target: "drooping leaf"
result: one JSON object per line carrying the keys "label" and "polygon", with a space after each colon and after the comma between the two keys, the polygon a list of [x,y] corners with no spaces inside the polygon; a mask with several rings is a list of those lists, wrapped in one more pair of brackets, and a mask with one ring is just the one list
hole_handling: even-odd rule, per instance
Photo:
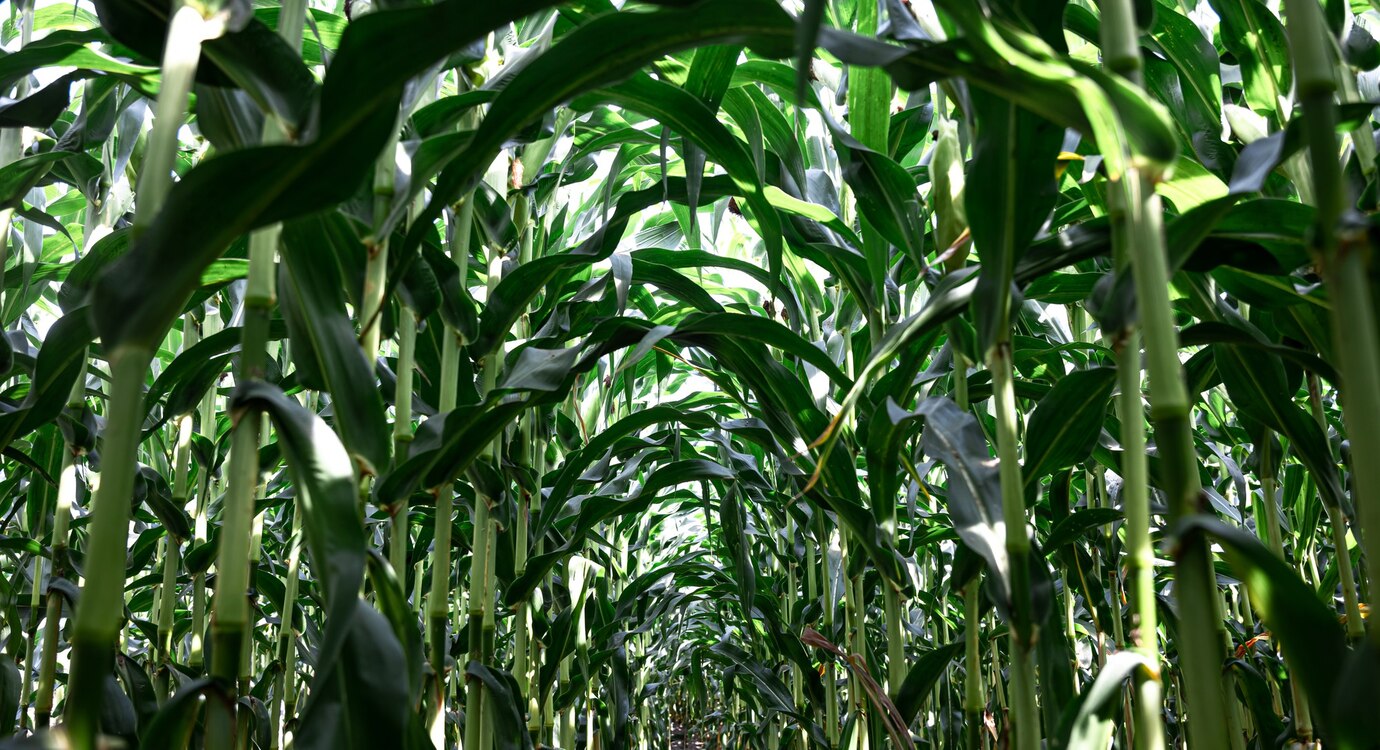
{"label": "drooping leaf", "polygon": [[[1281,560],[1249,533],[1202,516],[1187,520],[1181,527],[1180,534],[1206,534],[1223,547],[1233,571],[1246,585],[1256,612],[1267,625],[1288,656],[1294,678],[1301,680],[1310,699],[1320,706],[1331,706],[1338,676],[1343,671],[1347,653],[1345,636],[1335,612],[1319,600],[1313,589],[1301,580],[1285,561]],[[1325,723],[1320,726],[1326,736],[1331,728]]]}
{"label": "drooping leaf", "polygon": [[365,474],[376,474],[390,462],[391,442],[381,394],[376,387],[372,365],[363,354],[347,312],[342,280],[334,259],[321,260],[321,250],[330,248],[325,238],[338,238],[348,230],[337,217],[319,217],[286,224],[283,235],[281,287],[285,290],[288,330],[292,340],[304,344],[293,351],[295,361],[313,378],[303,378],[304,384],[328,390],[335,405],[335,423],[345,443]]}
{"label": "drooping leaf", "polygon": [[[112,350],[124,344],[153,348],[200,279],[201,272],[235,239],[256,228],[328,209],[352,195],[373,167],[376,155],[394,128],[405,82],[453,51],[497,27],[550,4],[550,0],[517,0],[473,7],[450,3],[373,12],[348,25],[320,91],[319,125],[312,140],[300,146],[266,146],[223,153],[202,162],[174,186],[158,216],[131,251],[106,269],[97,287],[94,300],[102,341]],[[387,65],[377,65],[375,52],[402,37],[410,40]],[[216,221],[206,221],[206,206],[216,206]]]}
{"label": "drooping leaf", "polygon": [[241,413],[239,419],[263,410],[273,421],[279,444],[297,488],[296,503],[303,516],[303,527],[312,567],[321,582],[327,605],[325,612],[325,630],[317,655],[318,681],[330,676],[332,663],[350,632],[365,568],[365,536],[358,500],[359,496],[354,463],[336,435],[323,420],[283,394],[279,388],[258,380],[241,384],[231,399],[231,409]]}
{"label": "drooping leaf", "polygon": [[948,511],[955,528],[966,545],[985,559],[988,572],[1000,595],[997,603],[1004,613],[1008,612],[1011,599],[1010,565],[1006,547],[1006,526],[1002,513],[998,460],[992,456],[977,420],[946,397],[933,397],[923,401],[917,409],[925,418],[923,441],[925,452],[943,463],[948,472]]}

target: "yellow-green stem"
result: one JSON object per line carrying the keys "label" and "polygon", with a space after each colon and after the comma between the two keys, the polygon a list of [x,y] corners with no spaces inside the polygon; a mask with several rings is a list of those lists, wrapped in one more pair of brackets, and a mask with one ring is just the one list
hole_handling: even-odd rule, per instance
{"label": "yellow-green stem", "polygon": [[1042,734],[1036,694],[1034,653],[1034,623],[1029,592],[1030,576],[1030,551],[1021,467],[1019,461],[1018,413],[1015,398],[1009,331],[1004,329],[988,356],[992,376],[1003,517],[1006,529],[1005,544],[1011,569],[1011,592],[1013,620],[1011,624],[1011,674],[1010,697],[1013,709],[1014,749],[1019,750],[1039,750]]}
{"label": "yellow-green stem", "polygon": [[[52,561],[51,578],[62,578],[67,574],[68,540],[71,519],[78,492],[77,466],[79,449],[64,441],[55,510],[51,545]],[[35,726],[41,728],[47,726],[53,710],[58,643],[60,636],[60,619],[63,608],[62,594],[56,590],[47,594],[47,619],[45,623],[43,649],[40,661],[37,694],[35,701]],[[82,408],[85,400],[86,367],[84,363],[67,401],[69,408]]]}
{"label": "yellow-green stem", "polygon": [[138,345],[126,345],[110,351],[111,373],[107,419],[103,447],[103,471],[94,502],[84,566],[86,580],[74,620],[72,635],[72,661],[66,716],[68,736],[74,750],[96,750],[100,711],[106,678],[114,664],[114,652],[123,617],[127,542],[131,495],[133,491],[138,443],[143,419],[143,385],[153,352]]}
{"label": "yellow-green stem", "polygon": [[983,713],[986,701],[983,687],[980,648],[981,615],[980,604],[980,581],[976,577],[963,588],[965,608],[965,632],[964,719],[965,731],[965,747],[969,750],[981,750]]}
{"label": "yellow-green stem", "polygon": [[[1304,127],[1314,180],[1316,209],[1315,249],[1321,257],[1324,278],[1332,301],[1333,334],[1341,379],[1342,411],[1352,452],[1353,499],[1367,540],[1380,539],[1380,461],[1373,460],[1380,452],[1380,349],[1369,272],[1373,251],[1366,228],[1360,221],[1347,219],[1346,187],[1338,156],[1335,127],[1338,120],[1330,33],[1315,0],[1286,0],[1287,29],[1294,60],[1296,94],[1302,106]],[[1366,554],[1370,585],[1380,580],[1380,554]],[[1372,642],[1380,646],[1380,628],[1371,627]]]}
{"label": "yellow-green stem", "polygon": [[[1136,292],[1144,336],[1150,390],[1151,417],[1162,466],[1171,519],[1180,520],[1198,512],[1202,494],[1191,424],[1191,408],[1178,354],[1178,337],[1169,298],[1169,278],[1160,203],[1146,177],[1130,169],[1116,185],[1127,214],[1127,243],[1130,247]],[[1202,747],[1236,747],[1240,739],[1227,730],[1227,717],[1231,709],[1223,692],[1220,665],[1224,655],[1223,628],[1211,553],[1204,538],[1181,539],[1178,547],[1176,596],[1182,613],[1179,643],[1188,704],[1192,711],[1188,718],[1189,742]]]}
{"label": "yellow-green stem", "polygon": [[[399,349],[394,398],[395,414],[393,429],[395,462],[400,462],[406,458],[407,448],[412,439],[412,410],[413,376],[417,328],[416,319],[406,307],[402,307],[399,323]],[[407,498],[402,498],[392,510],[390,549],[390,563],[396,575],[405,583],[407,571],[407,552],[410,545],[409,532],[409,514]]]}

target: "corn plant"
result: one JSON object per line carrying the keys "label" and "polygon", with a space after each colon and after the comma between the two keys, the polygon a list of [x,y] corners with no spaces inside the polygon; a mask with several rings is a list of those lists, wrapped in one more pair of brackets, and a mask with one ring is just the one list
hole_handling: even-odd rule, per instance
{"label": "corn plant", "polygon": [[1366,620],[1380,561],[1365,544],[1380,535],[1380,338],[1375,307],[1380,5],[1311,0],[580,0],[280,0],[15,0],[0,10],[0,375],[0,748],[584,750],[643,748],[1097,750],[1373,749],[1380,734],[1380,632]]}

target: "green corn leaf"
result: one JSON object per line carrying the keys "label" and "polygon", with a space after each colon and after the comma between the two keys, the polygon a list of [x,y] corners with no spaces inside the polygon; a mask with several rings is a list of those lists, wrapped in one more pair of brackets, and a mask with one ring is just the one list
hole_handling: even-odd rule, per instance
{"label": "green corn leaf", "polygon": [[1076,465],[1090,456],[1104,423],[1109,399],[1116,383],[1116,374],[1113,368],[1093,368],[1072,372],[1057,381],[1052,389],[1040,400],[1027,425],[1025,440],[1028,446],[1023,474],[1028,490],[1034,487],[1041,478],[1061,469]]}
{"label": "green corn leaf", "polygon": [[[177,183],[155,221],[130,252],[106,269],[94,295],[102,341],[112,350],[125,343],[154,347],[199,281],[201,273],[235,239],[256,228],[302,216],[330,207],[349,197],[373,167],[375,155],[393,129],[404,83],[449,53],[505,23],[548,4],[542,0],[523,0],[475,9],[452,3],[371,13],[348,26],[320,91],[319,124],[313,139],[299,146],[268,146],[225,153],[204,161]],[[375,65],[373,52],[398,37],[412,40],[388,66]],[[218,221],[204,221],[205,206],[216,204]],[[230,181],[240,186],[234,191],[223,190]]]}
{"label": "green corn leaf", "polygon": [[347,312],[342,281],[334,261],[322,262],[318,253],[336,243],[353,241],[338,222],[317,218],[288,223],[283,230],[281,284],[288,331],[293,341],[304,343],[294,354],[294,360],[303,371],[302,384],[328,391],[335,405],[335,425],[363,473],[376,474],[389,464],[391,441],[380,392],[374,386],[373,364],[364,357]]}
{"label": "green corn leaf", "polygon": [[955,641],[926,651],[911,665],[901,686],[891,697],[903,720],[909,723],[914,721],[925,702],[953,661],[963,650],[964,641],[960,640]]}
{"label": "green corn leaf", "polygon": [[955,529],[968,547],[983,557],[987,564],[987,570],[999,592],[997,603],[1004,616],[1010,611],[1010,566],[1006,548],[1006,528],[1001,509],[1001,495],[997,460],[993,458],[977,421],[972,415],[959,409],[953,401],[943,397],[933,397],[922,402],[918,410],[926,420],[922,439],[926,453],[943,463],[948,472],[949,494],[948,510]]}
{"label": "green corn leaf", "polygon": [[359,513],[355,465],[339,439],[321,419],[284,395],[280,389],[259,380],[240,385],[231,401],[231,408],[240,412],[239,419],[252,418],[245,415],[263,411],[272,418],[280,446],[298,490],[297,509],[302,513],[306,545],[326,599],[326,629],[318,654],[318,681],[330,675],[330,667],[354,625],[359,591],[364,579],[365,547],[363,523]]}

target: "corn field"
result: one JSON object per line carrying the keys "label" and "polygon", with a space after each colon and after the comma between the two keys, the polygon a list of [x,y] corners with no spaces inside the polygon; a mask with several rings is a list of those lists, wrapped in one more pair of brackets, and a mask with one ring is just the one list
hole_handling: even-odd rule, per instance
{"label": "corn field", "polygon": [[1366,628],[1380,564],[1364,542],[1380,538],[1380,192],[1374,112],[1380,97],[1380,1],[1338,0],[10,0],[0,18],[0,748],[275,750],[756,749],[1243,750],[1380,748],[1380,627]]}

